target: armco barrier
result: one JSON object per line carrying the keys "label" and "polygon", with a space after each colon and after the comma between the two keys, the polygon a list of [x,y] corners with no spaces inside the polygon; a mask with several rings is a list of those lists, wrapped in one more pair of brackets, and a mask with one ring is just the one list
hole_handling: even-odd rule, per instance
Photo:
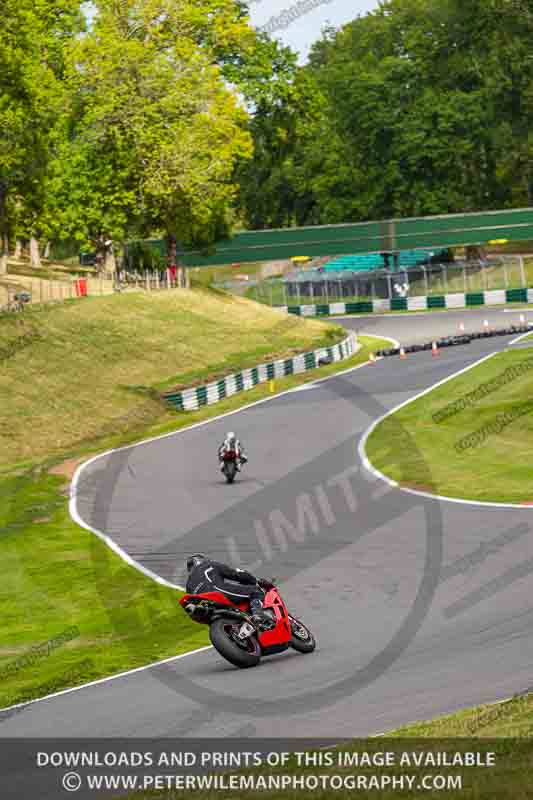
{"label": "armco barrier", "polygon": [[533,303],[533,289],[522,289],[492,290],[483,292],[467,293],[455,293],[443,295],[437,295],[405,297],[397,297],[390,300],[382,299],[346,303],[340,302],[312,305],[294,305],[277,307],[283,311],[300,316],[329,316],[349,314],[381,313],[389,311],[415,311],[436,309],[476,307],[487,305],[498,305],[508,303]]}
{"label": "armco barrier", "polygon": [[177,391],[171,391],[163,393],[163,398],[178,410],[195,410],[205,405],[209,405],[240,392],[252,388],[256,385],[273,379],[304,372],[317,367],[324,363],[330,363],[346,359],[355,353],[359,348],[356,335],[352,332],[343,341],[335,345],[309,352],[290,358],[259,365],[228,376],[221,380],[199,387]]}

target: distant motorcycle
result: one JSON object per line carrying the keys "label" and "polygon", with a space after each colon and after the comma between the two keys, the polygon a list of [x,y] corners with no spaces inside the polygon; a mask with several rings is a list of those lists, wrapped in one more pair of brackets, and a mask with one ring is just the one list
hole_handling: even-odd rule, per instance
{"label": "distant motorcycle", "polygon": [[216,591],[195,595],[187,594],[180,601],[180,605],[194,621],[209,625],[209,633],[211,642],[217,651],[230,663],[240,668],[256,666],[262,657],[283,652],[290,648],[305,654],[313,652],[316,646],[316,641],[310,630],[300,621],[288,613],[287,609],[275,585],[265,579],[261,579],[260,584],[266,593],[263,603],[264,610],[271,618],[271,623],[258,625],[253,621],[248,609],[248,602],[236,605],[223,594]]}
{"label": "distant motorcycle", "polygon": [[227,483],[232,484],[234,481],[238,470],[237,453],[233,450],[229,450],[223,453],[222,458],[223,464],[222,471],[225,476]]}

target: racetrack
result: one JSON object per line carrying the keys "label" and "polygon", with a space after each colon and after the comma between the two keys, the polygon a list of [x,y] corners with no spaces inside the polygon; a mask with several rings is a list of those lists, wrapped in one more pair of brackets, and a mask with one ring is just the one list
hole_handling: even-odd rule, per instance
{"label": "racetrack", "polygon": [[527,322],[533,322],[533,309],[524,307],[517,308],[510,304],[504,307],[495,307],[485,306],[478,308],[422,312],[403,312],[353,317],[338,318],[345,327],[357,331],[393,337],[405,346],[412,344],[431,341],[435,339],[460,333],[459,326],[463,322],[466,333],[483,330],[483,324],[486,319],[491,327],[500,328],[519,323],[520,315],[524,315]]}
{"label": "racetrack", "polygon": [[[281,576],[281,590],[292,613],[306,621],[318,637],[319,649],[312,655],[285,654],[265,660],[257,669],[236,671],[211,649],[135,673],[0,714],[0,736],[300,736],[347,737],[382,732],[416,719],[425,719],[464,706],[500,699],[530,686],[533,663],[533,565],[532,508],[482,507],[413,496],[376,479],[361,467],[356,445],[371,423],[392,408],[508,343],[510,337],[474,341],[469,345],[443,350],[437,359],[423,352],[404,361],[394,357],[287,393],[194,428],[98,458],[82,471],[77,488],[77,510],[86,524],[108,534],[131,558],[172,583],[183,584],[183,558],[197,550],[265,574]],[[346,326],[377,335],[391,336],[406,344],[456,332],[461,319],[467,330],[481,327],[483,318],[500,328],[517,320],[514,314],[483,310],[346,319]],[[228,427],[236,430],[250,452],[250,463],[234,487],[222,483],[216,463],[216,447]],[[102,566],[101,593],[110,591]]]}

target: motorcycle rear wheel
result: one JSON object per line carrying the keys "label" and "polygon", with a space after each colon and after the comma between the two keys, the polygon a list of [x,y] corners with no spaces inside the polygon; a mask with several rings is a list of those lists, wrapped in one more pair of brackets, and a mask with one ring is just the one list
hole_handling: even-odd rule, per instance
{"label": "motorcycle rear wheel", "polygon": [[291,629],[291,637],[290,644],[292,648],[298,652],[305,654],[313,652],[316,647],[316,642],[315,638],[309,629],[301,622],[295,618],[290,617]]}
{"label": "motorcycle rear wheel", "polygon": [[236,667],[243,668],[255,666],[259,663],[260,659],[261,651],[259,643],[255,635],[250,636],[245,640],[244,645],[239,644],[232,638],[231,633],[240,627],[239,625],[224,619],[217,619],[210,625],[209,632],[211,642],[217,651],[227,660]]}

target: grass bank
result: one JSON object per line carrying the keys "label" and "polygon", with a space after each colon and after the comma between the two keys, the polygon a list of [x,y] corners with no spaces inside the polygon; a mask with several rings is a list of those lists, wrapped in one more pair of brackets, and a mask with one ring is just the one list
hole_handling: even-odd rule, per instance
{"label": "grass bank", "polygon": [[159,399],[159,390],[176,385],[191,386],[273,358],[285,357],[341,340],[344,330],[334,324],[300,320],[230,295],[210,290],[139,293],[86,299],[27,309],[22,315],[0,315],[0,342],[2,418],[0,425],[0,469],[18,462],[31,462],[84,446],[88,442],[144,428],[155,421],[170,422],[176,415]]}
{"label": "grass bank", "polygon": [[525,348],[500,353],[409,404],[380,423],[369,437],[366,449],[368,458],[379,470],[403,486],[470,500],[520,503],[533,501],[533,489],[531,483],[530,455],[533,444],[533,408],[528,405],[533,392],[533,350]]}
{"label": "grass bank", "polygon": [[[234,322],[243,302],[200,292],[202,305],[212,296],[215,307],[227,309],[228,317],[215,332],[205,324],[219,346],[215,357],[206,356],[201,319],[195,319],[194,304],[187,315],[177,297],[147,309],[139,296],[123,298],[127,311],[106,299],[53,308],[53,313],[24,316],[8,322],[7,335],[0,320],[4,348],[10,342],[14,352],[4,352],[10,382],[2,378],[3,401],[10,410],[1,434],[29,438],[26,464],[8,465],[4,452],[0,485],[0,615],[3,621],[0,642],[0,708],[194,649],[208,643],[206,630],[190,622],[178,606],[179,593],[156,584],[126,564],[93,535],[74,524],[68,513],[68,479],[73,463],[63,463],[66,458],[78,460],[89,453],[175,430],[271,395],[266,384],[194,413],[171,412],[147,391],[126,391],[123,385],[132,369],[140,383],[150,388],[181,366],[181,375],[191,374],[190,364],[203,357],[206,373],[222,362],[225,351],[227,360],[238,365],[235,340],[241,349],[244,340],[235,333]],[[257,331],[253,334],[253,309],[245,309],[243,325],[257,351],[271,347],[297,347],[299,335],[306,348],[329,334],[322,323],[294,327],[276,312],[269,312],[272,342],[268,343],[268,322],[262,313],[257,314]],[[276,381],[275,390],[280,391],[361,363],[385,342],[368,338],[356,355],[347,361]],[[69,435],[70,428],[63,425],[62,413],[75,415],[81,425],[88,410],[94,415],[92,437]],[[39,420],[42,413],[49,422],[46,435],[29,424],[33,414]],[[18,401],[26,416],[27,426],[15,427]],[[131,397],[137,404],[125,415],[120,403]],[[21,441],[14,439],[11,452],[19,457]],[[59,355],[63,349],[72,355],[73,365]],[[200,338],[196,343],[187,327],[189,322]],[[76,339],[76,346],[66,340],[69,330]],[[47,362],[50,374],[41,374]],[[60,469],[49,469],[60,461]],[[76,347],[82,351],[77,362]]]}

